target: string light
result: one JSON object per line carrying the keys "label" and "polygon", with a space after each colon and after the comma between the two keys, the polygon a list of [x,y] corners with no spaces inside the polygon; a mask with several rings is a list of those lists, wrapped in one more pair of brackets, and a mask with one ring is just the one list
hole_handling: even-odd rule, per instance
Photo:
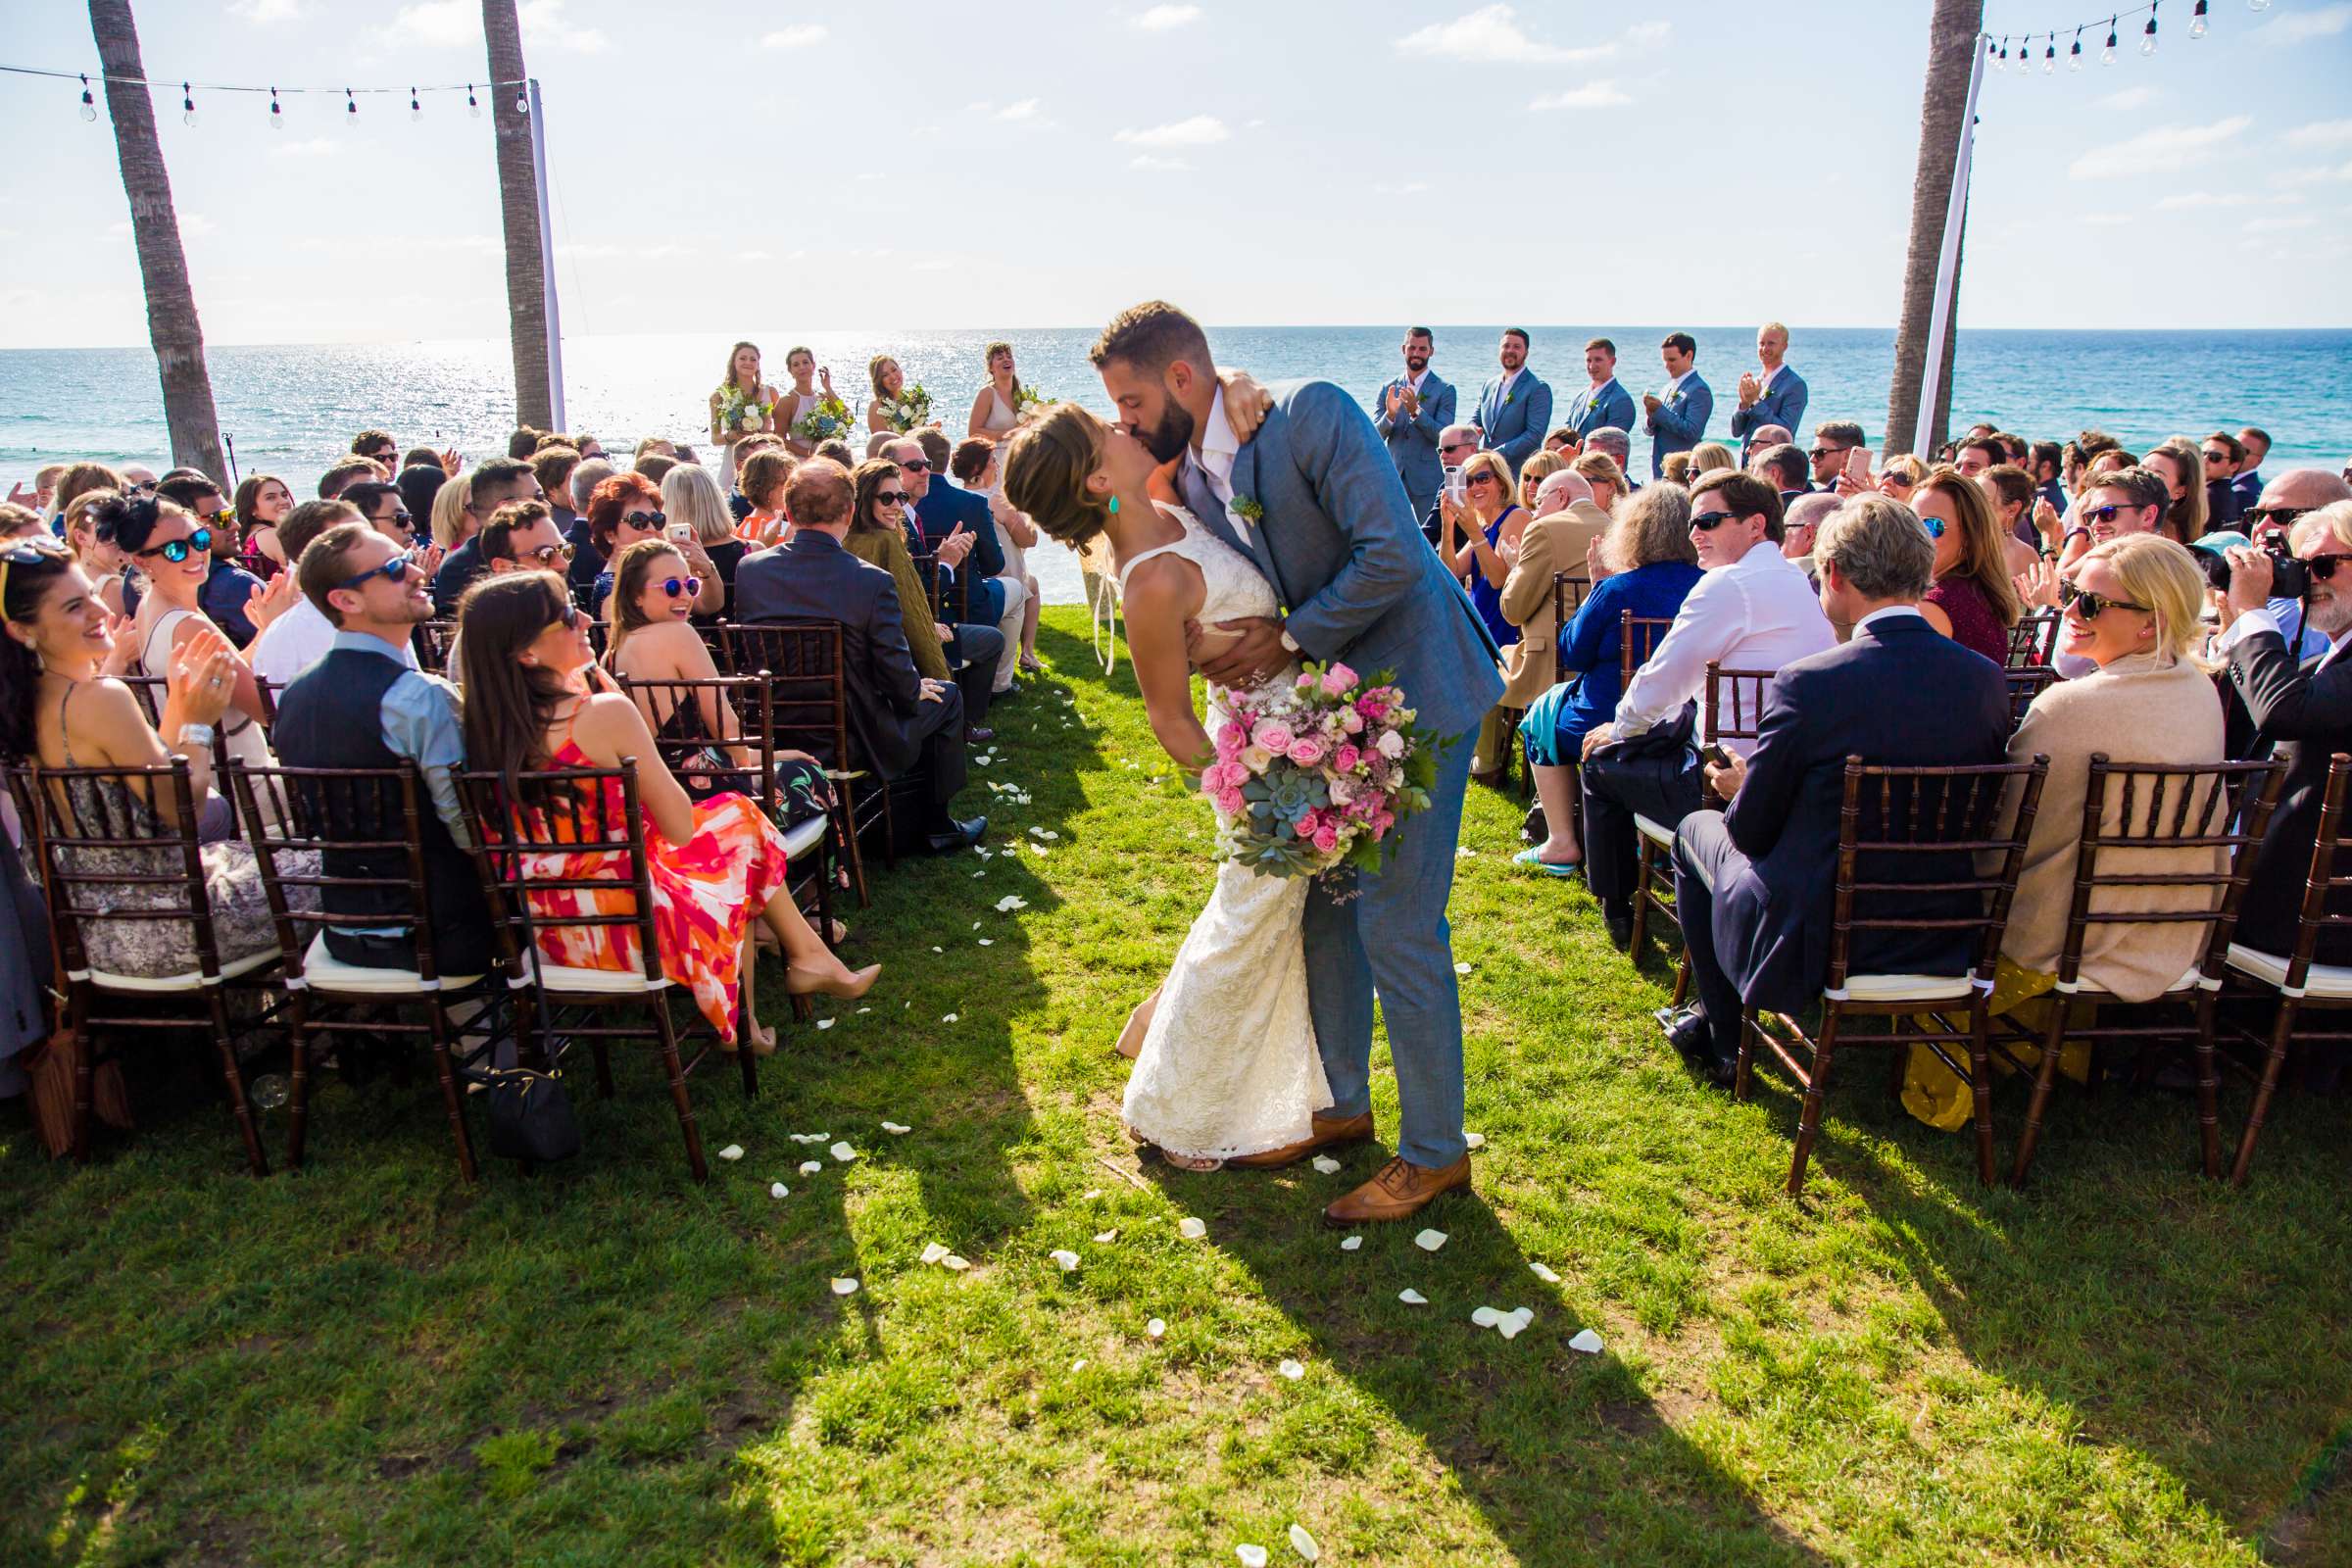
{"label": "string light", "polygon": [[2112,67],[2116,64],[2119,42],[2116,27],[2117,18],[2111,17],[2110,29],[2101,54],[2101,62],[2103,66]]}
{"label": "string light", "polygon": [[466,97],[469,117],[478,120],[482,114],[471,83],[468,83],[466,87]]}
{"label": "string light", "polygon": [[[2061,52],[2057,46],[2062,26],[2041,32],[2014,35],[1980,33],[1986,66],[1995,71],[2007,71],[2013,64],[2019,74],[2031,74],[2035,38],[2042,40],[2043,74],[2054,74]],[[2139,24],[2139,53],[2143,58],[2155,56],[2160,36],[2161,0],[2150,0],[2111,14],[2104,23],[2106,36],[2098,58],[2108,68],[2117,64],[2122,45],[2122,29],[2126,17]],[[2084,65],[2084,35],[2102,25],[2096,18],[2074,25],[2065,53],[2069,73],[2080,73]],[[2211,0],[2192,0],[2191,20],[2186,32],[2191,40],[2206,37],[2211,25]],[[2248,0],[2249,10],[2266,10],[2270,0]]]}
{"label": "string light", "polygon": [[86,122],[94,122],[97,117],[96,109],[87,74],[83,74],[80,77],[82,88],[78,113],[80,118]]}
{"label": "string light", "polygon": [[283,116],[276,89],[273,85],[270,90],[270,96],[269,124],[273,131],[281,130],[283,125]]}
{"label": "string light", "polygon": [[2081,72],[2082,59],[2082,28],[2078,26],[2071,50],[2070,59],[2070,72]]}
{"label": "string light", "polygon": [[407,94],[412,121],[421,121],[424,94],[465,92],[469,113],[478,119],[482,110],[478,94],[485,86],[492,91],[514,88],[517,114],[528,114],[527,80],[373,87],[306,87],[212,81],[196,83],[189,79],[178,82],[130,74],[67,71],[0,63],[0,74],[24,75],[79,83],[77,114],[87,123],[99,119],[94,83],[101,81],[152,90],[176,86],[180,96],[183,122],[192,127],[200,123],[194,93],[198,85],[211,92],[266,96],[269,103],[269,122],[272,129],[281,129],[287,116],[282,97],[297,94],[325,95],[339,92],[345,97],[347,124],[358,115],[357,96],[365,94]]}
{"label": "string light", "polygon": [[358,113],[358,107],[351,89],[346,88],[345,92],[347,103],[347,124],[351,117],[356,117]]}
{"label": "string light", "polygon": [[189,84],[183,80],[182,88],[183,98],[183,124],[193,128],[198,124],[198,115],[192,100]]}
{"label": "string light", "polygon": [[417,96],[416,87],[412,86],[410,90],[410,111],[412,122],[420,122],[422,118],[421,106]]}
{"label": "string light", "polygon": [[2140,52],[2143,57],[2151,56],[2156,52],[2158,28],[2157,7],[2152,3],[2149,18],[2144,26]]}
{"label": "string light", "polygon": [[2208,30],[2208,0],[2195,0],[2191,24],[2188,34],[2192,40],[2202,38]]}
{"label": "string light", "polygon": [[518,83],[513,106],[514,112],[520,116],[527,116],[529,112],[529,107],[526,93]]}
{"label": "string light", "polygon": [[2044,74],[2054,74],[2057,63],[2057,57],[2054,45],[2054,33],[2049,36],[2049,40],[2045,48]]}

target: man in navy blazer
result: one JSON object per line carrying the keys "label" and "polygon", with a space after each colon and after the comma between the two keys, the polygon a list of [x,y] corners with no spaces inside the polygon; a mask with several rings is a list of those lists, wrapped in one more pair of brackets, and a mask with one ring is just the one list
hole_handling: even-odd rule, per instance
{"label": "man in navy blazer", "polygon": [[[1699,1002],[1668,1030],[1679,1049],[1706,1059],[1714,1083],[1731,1085],[1742,1005],[1796,1012],[1816,999],[1827,975],[1845,759],[1853,754],[1876,765],[1984,765],[2004,761],[2011,728],[2001,669],[1930,627],[1916,607],[1932,583],[1935,547],[1908,508],[1873,494],[1850,499],[1820,525],[1814,548],[1823,607],[1833,622],[1853,624],[1850,641],[1783,666],[1766,694],[1757,746],[1744,761],[1707,770],[1708,782],[1731,806],[1687,816],[1676,834],[1678,910]],[[1973,959],[1962,931],[1859,933],[1850,954],[1858,971],[1958,975]],[[1947,869],[1926,856],[1902,856],[1898,866],[1860,865],[1861,881],[1971,874],[1965,858]],[[1973,913],[1973,895],[1906,895],[1906,912],[1930,919]]]}
{"label": "man in navy blazer", "polygon": [[1501,373],[1485,384],[1474,418],[1483,433],[1485,447],[1502,454],[1515,479],[1526,459],[1538,450],[1551,423],[1552,394],[1549,387],[1525,367],[1530,340],[1525,328],[1511,327],[1503,331],[1497,351]]}
{"label": "man in navy blazer", "polygon": [[1442,432],[1454,421],[1456,391],[1428,369],[1435,339],[1428,327],[1409,327],[1401,347],[1406,373],[1388,382],[1377,395],[1373,412],[1375,427],[1386,443],[1416,518],[1430,514],[1441,484],[1445,460],[1440,454]]}
{"label": "man in navy blazer", "polygon": [[1632,395],[1615,379],[1617,354],[1612,340],[1599,336],[1587,343],[1584,356],[1591,384],[1571,397],[1566,419],[1583,440],[1599,428],[1612,427],[1630,432],[1635,426],[1636,411]]}
{"label": "man in navy blazer", "polygon": [[1712,391],[1694,368],[1695,341],[1689,333],[1679,331],[1668,335],[1661,344],[1661,354],[1669,379],[1663,395],[1645,394],[1642,397],[1646,426],[1653,436],[1652,478],[1663,478],[1663,460],[1672,453],[1688,451],[1703,440],[1712,410]]}
{"label": "man in navy blazer", "polygon": [[1744,465],[1753,448],[1756,431],[1768,425],[1778,425],[1792,433],[1799,428],[1810,394],[1805,381],[1784,362],[1789,336],[1787,326],[1775,321],[1765,323],[1757,333],[1757,352],[1761,372],[1742,372],[1738,383],[1738,405],[1731,417],[1731,432],[1742,440],[1741,460]]}

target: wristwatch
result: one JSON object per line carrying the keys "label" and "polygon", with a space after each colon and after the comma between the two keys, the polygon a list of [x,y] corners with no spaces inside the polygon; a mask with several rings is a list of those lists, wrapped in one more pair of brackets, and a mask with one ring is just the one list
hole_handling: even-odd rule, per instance
{"label": "wristwatch", "polygon": [[179,737],[182,745],[198,745],[210,750],[214,748],[217,734],[213,725],[190,722],[182,724]]}
{"label": "wristwatch", "polygon": [[1280,644],[1286,652],[1296,655],[1303,652],[1301,646],[1289,632],[1286,625],[1280,633]]}

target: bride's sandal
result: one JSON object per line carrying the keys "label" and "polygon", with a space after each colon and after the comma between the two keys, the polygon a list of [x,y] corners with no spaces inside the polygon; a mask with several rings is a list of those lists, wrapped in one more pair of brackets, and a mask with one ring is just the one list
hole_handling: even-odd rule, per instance
{"label": "bride's sandal", "polygon": [[1223,1159],[1181,1155],[1163,1149],[1159,1152],[1161,1158],[1172,1167],[1198,1173],[1211,1173],[1222,1169],[1226,1163]]}

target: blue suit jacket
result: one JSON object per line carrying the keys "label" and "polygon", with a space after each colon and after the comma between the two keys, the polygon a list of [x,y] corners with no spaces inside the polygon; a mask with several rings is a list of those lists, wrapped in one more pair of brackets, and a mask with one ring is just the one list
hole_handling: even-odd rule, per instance
{"label": "blue suit jacket", "polygon": [[1483,432],[1485,448],[1499,452],[1509,464],[1515,478],[1526,459],[1539,449],[1549,427],[1553,397],[1550,388],[1523,367],[1506,403],[1500,389],[1502,376],[1492,378],[1483,388],[1474,421]]}
{"label": "blue suit jacket", "polygon": [[1688,451],[1703,440],[1712,410],[1712,391],[1694,369],[1688,374],[1672,398],[1664,401],[1648,418],[1648,427],[1653,434],[1652,478],[1663,477],[1663,458],[1675,452]]}
{"label": "blue suit jacket", "polygon": [[1577,430],[1581,439],[1603,427],[1620,428],[1631,434],[1636,425],[1637,406],[1631,394],[1613,377],[1596,393],[1590,383],[1571,398],[1566,421]]}
{"label": "blue suit jacket", "polygon": [[1264,513],[1246,540],[1234,526],[1196,461],[1185,462],[1180,478],[1187,504],[1205,528],[1254,562],[1288,607],[1288,630],[1309,659],[1324,662],[1344,659],[1367,676],[1389,669],[1423,722],[1437,735],[1461,735],[1473,730],[1502,693],[1496,649],[1460,587],[1422,538],[1396,471],[1363,409],[1339,386],[1317,380],[1276,383],[1274,407],[1253,438],[1240,448],[1232,474],[1233,496],[1256,501]]}
{"label": "blue suit jacket", "polygon": [[[1748,861],[1717,885],[1713,933],[1717,958],[1744,1001],[1764,1007],[1795,1011],[1815,998],[1828,970],[1844,761],[1849,753],[1879,765],[1982,765],[2005,761],[2010,730],[2005,684],[1998,666],[1934,630],[1921,616],[1895,616],[1858,629],[1849,642],[1783,666],[1766,693],[1757,747],[1724,819],[1728,834]],[[1951,930],[1860,933],[1850,956],[1864,971],[1957,974],[1974,958]],[[1857,868],[1860,881],[1964,879],[1972,874],[1965,855],[1940,867],[1941,857],[1903,855],[1881,866],[1865,856]],[[1973,895],[1914,895],[1904,896],[1905,914],[1936,918],[1973,914]],[[1889,692],[1936,694],[1934,703],[1887,702]],[[1889,910],[1858,897],[1856,913],[1882,918]]]}
{"label": "blue suit jacket", "polygon": [[1389,391],[1406,384],[1403,376],[1391,379],[1376,394],[1372,411],[1375,428],[1387,443],[1388,450],[1416,512],[1425,510],[1441,488],[1444,469],[1438,450],[1443,429],[1455,420],[1456,390],[1430,371],[1423,379],[1418,413],[1408,418],[1393,420],[1388,416]]}
{"label": "blue suit jacket", "polygon": [[1756,403],[1745,409],[1734,409],[1730,423],[1732,433],[1740,439],[1743,462],[1753,444],[1752,432],[1765,425],[1780,425],[1790,431],[1792,439],[1802,430],[1802,419],[1809,398],[1809,389],[1803,379],[1792,369],[1784,365],[1782,371]]}
{"label": "blue suit jacket", "polygon": [[[925,550],[932,551],[960,523],[977,540],[961,570],[969,577],[969,623],[995,625],[1003,618],[1004,590],[995,579],[1004,572],[1006,563],[986,497],[956,486],[938,474],[933,474],[927,490],[914,509]],[[948,582],[956,582],[956,569],[947,569]]]}

